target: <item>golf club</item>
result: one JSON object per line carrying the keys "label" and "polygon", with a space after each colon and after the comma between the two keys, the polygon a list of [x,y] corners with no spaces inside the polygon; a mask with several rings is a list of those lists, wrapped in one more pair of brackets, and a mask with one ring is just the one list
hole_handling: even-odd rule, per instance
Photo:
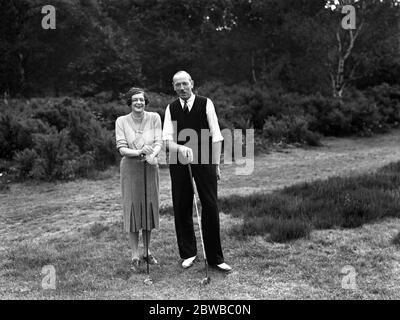
{"label": "golf club", "polygon": [[153,284],[153,280],[151,278],[149,274],[149,258],[148,254],[149,248],[148,232],[147,227],[147,173],[147,164],[146,160],[143,161],[144,165],[144,190],[145,206],[144,204],[145,210],[145,221],[146,227],[145,232],[146,236],[144,240],[144,244],[146,251],[147,272],[147,276],[144,282],[147,285],[151,285]]}
{"label": "golf club", "polygon": [[192,172],[190,163],[189,162],[188,166],[190,178],[194,196],[195,209],[197,216],[200,233],[201,242],[205,264],[206,276],[201,282],[202,285],[206,285],[210,283],[211,279],[208,275],[208,265],[205,250],[203,238],[201,223],[201,217],[200,217],[197,205],[196,195]]}

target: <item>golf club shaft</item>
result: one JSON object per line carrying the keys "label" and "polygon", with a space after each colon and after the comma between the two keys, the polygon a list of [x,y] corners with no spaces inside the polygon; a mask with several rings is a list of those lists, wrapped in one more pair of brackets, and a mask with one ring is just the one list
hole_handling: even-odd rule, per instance
{"label": "golf club shaft", "polygon": [[203,253],[204,258],[205,262],[206,272],[206,276],[208,279],[208,266],[204,243],[203,236],[202,228],[201,223],[201,218],[198,209],[197,204],[195,187],[190,163],[188,165],[189,173],[193,191],[194,197],[194,201],[196,214],[197,216],[200,233],[201,242]]}
{"label": "golf club shaft", "polygon": [[145,225],[146,223],[145,232],[145,245],[146,253],[147,271],[148,276],[149,274],[149,259],[148,255],[149,247],[149,241],[148,236],[149,238],[149,232],[147,229],[147,185],[147,164],[145,160],[144,162],[144,190],[145,206],[144,204],[145,210]]}

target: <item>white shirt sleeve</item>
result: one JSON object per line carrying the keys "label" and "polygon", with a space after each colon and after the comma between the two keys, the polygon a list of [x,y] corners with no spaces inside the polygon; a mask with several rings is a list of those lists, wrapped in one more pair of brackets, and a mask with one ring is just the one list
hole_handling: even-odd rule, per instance
{"label": "white shirt sleeve", "polygon": [[210,129],[210,133],[212,138],[212,143],[222,141],[224,140],[219,127],[218,120],[213,102],[212,103],[211,99],[207,98],[206,111],[207,118]]}
{"label": "white shirt sleeve", "polygon": [[162,135],[162,140],[166,141],[167,140],[173,140],[173,136],[174,132],[173,126],[171,118],[170,110],[170,106],[168,105],[166,109],[164,119],[164,123]]}

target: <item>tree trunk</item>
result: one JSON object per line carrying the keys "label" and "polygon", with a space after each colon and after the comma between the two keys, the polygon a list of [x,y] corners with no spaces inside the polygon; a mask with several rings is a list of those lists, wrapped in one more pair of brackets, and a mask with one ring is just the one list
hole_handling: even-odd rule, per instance
{"label": "tree trunk", "polygon": [[18,65],[19,69],[20,81],[20,89],[23,89],[25,86],[25,72],[23,64],[24,56],[20,51],[18,54],[19,61]]}
{"label": "tree trunk", "polygon": [[345,61],[343,57],[339,57],[337,73],[336,78],[334,82],[334,89],[333,87],[334,92],[333,93],[334,97],[342,98],[343,89],[345,84],[344,77],[344,63]]}
{"label": "tree trunk", "polygon": [[344,38],[342,39],[340,35],[340,28],[336,31],[336,35],[338,46],[337,52],[338,58],[338,64],[337,69],[335,73],[336,77],[331,74],[332,87],[333,91],[333,96],[338,98],[342,98],[344,88],[346,84],[345,75],[345,63],[351,54],[355,44],[355,42],[360,32],[363,27],[364,21],[362,21],[358,29],[357,28],[355,34],[351,28],[348,32],[349,36],[349,40],[346,48],[344,48],[345,44]]}
{"label": "tree trunk", "polygon": [[7,100],[8,96],[7,90],[5,90],[3,96],[3,100],[6,105],[8,105],[8,98]]}
{"label": "tree trunk", "polygon": [[251,65],[252,75],[252,79],[254,83],[257,83],[257,81],[255,69],[254,54],[254,52],[251,52]]}

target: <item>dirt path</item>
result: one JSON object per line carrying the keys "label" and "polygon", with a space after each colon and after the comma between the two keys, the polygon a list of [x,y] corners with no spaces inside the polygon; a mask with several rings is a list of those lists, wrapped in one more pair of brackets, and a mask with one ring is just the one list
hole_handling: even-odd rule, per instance
{"label": "dirt path", "polygon": [[318,179],[325,179],[331,176],[354,174],[373,170],[393,161],[400,161],[400,132],[398,130],[386,135],[382,135],[371,138],[328,138],[323,141],[324,146],[320,148],[304,149],[290,149],[283,152],[277,152],[257,157],[253,174],[249,176],[235,176],[232,168],[225,168],[225,177],[229,176],[221,186],[220,196],[236,193],[246,194],[256,191],[272,191],[286,186],[305,181],[310,181]]}
{"label": "dirt path", "polygon": [[[16,243],[24,240],[35,241],[41,241],[68,233],[79,231],[83,228],[96,222],[104,223],[119,220],[121,215],[119,176],[118,168],[114,168],[107,173],[108,177],[101,180],[83,180],[65,183],[23,184],[13,184],[9,192],[0,194],[0,251],[11,247]],[[223,180],[220,185],[219,196],[227,196],[233,194],[246,194],[258,191],[270,191],[303,181],[310,181],[316,179],[322,179],[332,176],[371,171],[390,162],[400,160],[400,131],[396,130],[389,134],[377,136],[372,138],[328,138],[323,141],[324,146],[320,148],[304,149],[290,149],[256,157],[253,174],[246,176],[235,175],[236,165],[222,165]],[[162,207],[171,205],[170,184],[168,169],[161,169],[160,174],[160,198]]]}

